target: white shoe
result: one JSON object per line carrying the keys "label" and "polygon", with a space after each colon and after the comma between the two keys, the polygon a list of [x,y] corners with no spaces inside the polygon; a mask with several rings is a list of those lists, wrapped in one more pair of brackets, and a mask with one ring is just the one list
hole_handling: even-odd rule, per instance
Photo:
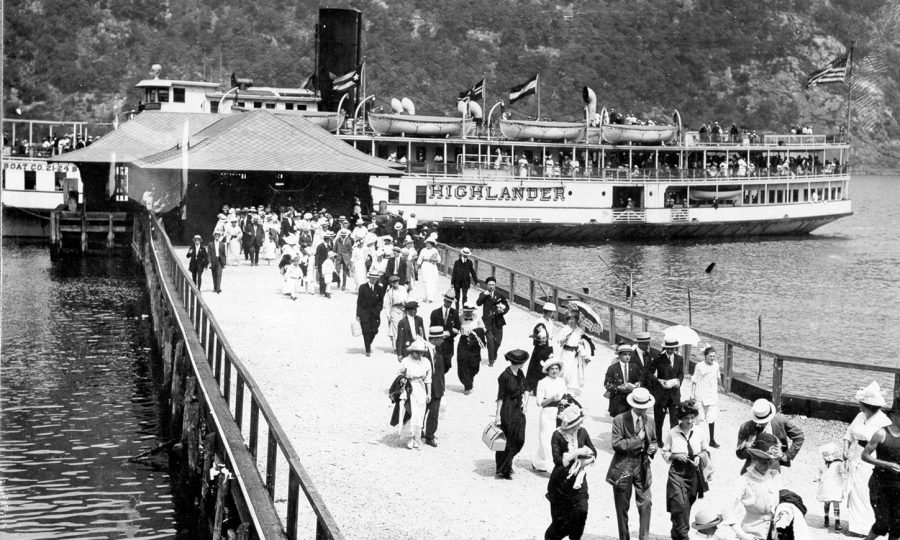
{"label": "white shoe", "polygon": [[411,438],[406,445],[408,449],[413,449],[415,444],[413,440]]}

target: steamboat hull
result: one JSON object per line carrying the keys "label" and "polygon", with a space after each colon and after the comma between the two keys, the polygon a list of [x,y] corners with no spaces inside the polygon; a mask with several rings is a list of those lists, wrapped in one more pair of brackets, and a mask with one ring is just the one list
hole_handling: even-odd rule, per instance
{"label": "steamboat hull", "polygon": [[550,242],[559,243],[573,243],[619,241],[659,241],[689,239],[751,239],[755,237],[803,236],[835,220],[852,215],[852,212],[824,216],[789,218],[767,221],[707,222],[655,224],[651,223],[575,224],[471,223],[440,223],[440,240],[447,243],[481,245],[505,241],[528,243]]}

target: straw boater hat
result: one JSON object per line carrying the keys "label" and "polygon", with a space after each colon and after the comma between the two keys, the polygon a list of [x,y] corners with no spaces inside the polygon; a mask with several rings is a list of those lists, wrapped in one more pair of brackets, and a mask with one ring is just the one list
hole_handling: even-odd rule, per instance
{"label": "straw boater hat", "polygon": [[368,230],[373,230],[377,228],[377,225],[374,223],[369,223],[369,224],[367,227]]}
{"label": "straw boater hat", "polygon": [[780,443],[773,435],[764,432],[757,435],[752,445],[747,451],[750,454],[755,457],[765,459],[781,459],[783,455]]}
{"label": "straw boater hat", "polygon": [[441,326],[430,326],[428,334],[429,339],[442,338],[444,333],[444,328]]}
{"label": "straw boater hat", "polygon": [[396,223],[395,223],[393,228],[398,231],[403,229],[403,225],[399,222],[398,222]]}
{"label": "straw boater hat", "polygon": [[649,332],[645,332],[644,331],[640,332],[635,333],[635,340],[638,342],[647,342],[651,341],[651,336]]}
{"label": "straw boater hat", "polygon": [[857,391],[855,398],[859,402],[873,407],[877,407],[881,408],[886,406],[886,402],[879,385],[877,381],[872,381],[868,386]]}
{"label": "straw boater hat", "polygon": [[418,338],[410,344],[407,348],[407,352],[417,352],[424,353],[427,351],[427,347],[425,343],[421,338]]}
{"label": "straw boater hat", "polygon": [[461,254],[467,256],[471,255],[471,250],[467,247],[463,247],[461,251]]}
{"label": "straw boater hat", "polygon": [[662,346],[662,348],[678,348],[680,345],[678,341],[674,339],[672,339],[666,338]]}
{"label": "straw boater hat", "polygon": [[363,220],[361,219],[357,219],[355,223],[357,226],[365,224]]}
{"label": "straw boater hat", "polygon": [[378,272],[373,270],[374,271],[369,271],[367,275],[368,278],[380,278],[381,276],[382,275]]}
{"label": "straw boater hat", "polygon": [[573,404],[568,406],[559,413],[558,417],[560,421],[560,429],[569,429],[579,426],[584,420],[584,412],[576,405]]}
{"label": "straw boater hat", "polygon": [[655,398],[650,394],[649,390],[643,387],[637,387],[626,398],[628,405],[635,409],[647,409],[652,408],[655,402]]}
{"label": "straw boater hat", "polygon": [[695,515],[694,520],[691,524],[691,527],[699,531],[703,531],[714,527],[721,523],[723,520],[722,516],[718,514],[714,511],[709,509],[700,509]]}
{"label": "straw boater hat", "polygon": [[202,237],[199,235],[194,235],[193,238],[193,240],[201,240],[202,242]]}
{"label": "straw boater hat", "polygon": [[455,292],[453,289],[448,289],[445,293],[443,297],[448,300],[455,301],[456,297]]}
{"label": "straw boater hat", "polygon": [[474,318],[475,308],[471,306],[463,306],[462,310],[464,318],[469,319]]}
{"label": "straw boater hat", "polygon": [[324,233],[324,237],[328,238],[336,236],[334,232],[330,230],[326,230]]}
{"label": "straw boater hat", "polygon": [[758,424],[766,424],[770,422],[777,412],[775,405],[766,399],[761,398],[755,401],[751,409],[751,420]]}
{"label": "straw boater hat", "polygon": [[619,354],[626,353],[630,354],[633,350],[631,346],[623,343],[617,346],[616,353]]}
{"label": "straw boater hat", "polygon": [[557,358],[551,355],[545,361],[541,362],[541,365],[543,373],[548,373],[550,367],[555,365],[559,366],[561,370],[564,368],[564,363],[562,358]]}
{"label": "straw boater hat", "polygon": [[522,364],[528,361],[529,355],[526,351],[519,349],[515,349],[510,351],[505,354],[505,359],[512,364]]}
{"label": "straw boater hat", "polygon": [[557,308],[555,304],[551,302],[546,302],[548,303],[544,303],[542,307],[543,311],[553,312],[557,312]]}

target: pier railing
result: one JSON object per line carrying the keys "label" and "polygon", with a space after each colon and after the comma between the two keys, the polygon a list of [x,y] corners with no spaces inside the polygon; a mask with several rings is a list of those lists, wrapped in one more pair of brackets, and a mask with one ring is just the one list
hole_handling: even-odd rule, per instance
{"label": "pier railing", "polygon": [[[187,270],[179,263],[177,255],[158,218],[150,215],[148,223],[149,230],[150,255],[171,278],[178,300],[187,312],[202,347],[204,359],[212,370],[215,383],[226,406],[225,411],[237,426],[241,440],[255,461],[254,465],[258,474],[256,481],[264,480],[260,490],[245,494],[248,501],[260,496],[268,497],[268,504],[276,507],[286,501],[284,529],[290,539],[309,536],[301,520],[315,519],[315,539],[320,540],[341,540],[344,536],[300,461],[298,455],[256,382],[225,338],[225,333],[206,304]],[[300,490],[302,490],[309,506],[300,509]],[[279,485],[283,485],[286,476],[286,493],[279,491]]]}
{"label": "pier railing", "polygon": [[[720,347],[725,392],[734,392],[750,399],[765,397],[772,400],[779,410],[814,417],[844,419],[849,409],[846,402],[832,401],[815,396],[805,396],[786,393],[785,372],[792,369],[799,378],[813,366],[829,368],[835,381],[850,376],[861,382],[882,377],[882,388],[893,387],[893,397],[900,397],[900,366],[877,365],[789,355],[775,350],[747,343],[707,330],[691,327],[702,338]],[[469,255],[479,280],[493,275],[497,280],[497,289],[506,294],[510,302],[539,313],[545,301],[558,305],[574,299],[593,306],[603,319],[604,331],[600,337],[613,344],[633,342],[636,331],[658,331],[660,335],[663,329],[683,323],[655,315],[579,291],[567,288],[475,255]],[[460,250],[445,244],[438,244],[442,262],[438,267],[449,276],[453,264],[459,256]],[[768,387],[740,374],[748,374],[757,370]],[[689,360],[691,354],[690,347],[684,347],[684,357]],[[474,305],[475,298],[471,295],[467,302]]]}

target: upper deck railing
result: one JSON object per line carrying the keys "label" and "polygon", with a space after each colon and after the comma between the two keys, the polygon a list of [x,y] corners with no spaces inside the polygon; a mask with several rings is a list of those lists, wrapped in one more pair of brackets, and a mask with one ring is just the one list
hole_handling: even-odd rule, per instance
{"label": "upper deck railing", "polygon": [[[592,306],[604,319],[605,333],[610,345],[626,341],[634,341],[635,321],[641,331],[648,331],[651,324],[664,328],[684,323],[651,314],[631,307],[594,296],[582,291],[572,290],[475,255],[469,255],[479,279],[493,275],[497,280],[497,288],[508,295],[510,301],[537,313],[547,301],[559,305],[561,300],[577,300]],[[766,358],[768,364],[767,377],[771,379],[771,398],[780,411],[784,398],[784,376],[785,366],[822,366],[837,370],[849,370],[862,373],[869,377],[879,374],[893,374],[893,395],[900,398],[900,366],[891,366],[802,357],[785,354],[779,351],[750,344],[708,330],[692,327],[702,338],[722,344],[724,349],[722,370],[725,390],[730,393],[735,379],[736,357],[742,354],[745,362],[758,362],[761,372]],[[449,273],[453,263],[459,256],[460,250],[444,244],[438,244],[442,262],[438,267],[445,273]],[[630,330],[626,329],[630,321]]]}
{"label": "upper deck railing", "polygon": [[640,182],[664,181],[671,182],[713,182],[717,183],[774,182],[820,180],[843,180],[850,172],[850,166],[817,166],[805,168],[776,167],[760,168],[730,168],[722,169],[715,167],[704,169],[650,168],[607,168],[560,166],[542,166],[538,165],[512,166],[507,164],[469,163],[458,165],[454,163],[407,163],[406,174],[438,177],[526,181],[537,180]]}
{"label": "upper deck railing", "polygon": [[[205,359],[213,370],[215,380],[227,406],[227,411],[243,434],[246,406],[249,401],[249,432],[244,440],[260,474],[264,474],[265,488],[271,505],[286,500],[287,504],[285,530],[289,539],[309,536],[305,533],[301,534],[299,493],[302,489],[316,522],[315,535],[317,540],[341,540],[344,536],[300,461],[298,455],[256,382],[225,338],[225,333],[213,315],[185,267],[179,262],[180,258],[157,218],[151,215],[146,222],[152,255],[171,277],[177,297],[189,315],[205,354]],[[277,491],[276,480],[279,458],[287,464],[287,493]],[[264,468],[260,469],[260,462],[263,456],[259,449],[260,419],[267,434]]]}

